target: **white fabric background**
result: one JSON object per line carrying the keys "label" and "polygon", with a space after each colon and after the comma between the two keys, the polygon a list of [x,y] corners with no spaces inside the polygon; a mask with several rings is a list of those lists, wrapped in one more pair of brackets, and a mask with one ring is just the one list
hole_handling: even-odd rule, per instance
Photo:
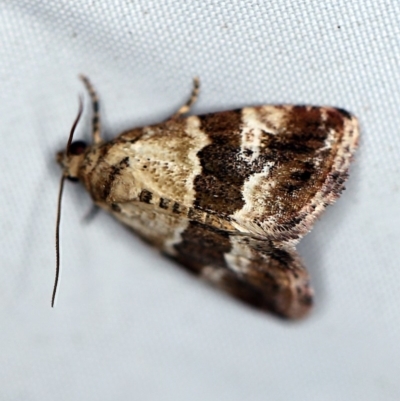
{"label": "white fabric background", "polygon": [[[138,1],[0,0],[0,151],[1,177],[0,387],[3,400],[230,400],[400,400],[400,265],[400,181],[400,2],[384,0],[344,1],[228,1]],[[327,212],[299,247],[316,289],[316,307],[309,318],[299,323],[289,323],[252,311],[188,276],[184,271],[152,250],[102,212],[90,223],[83,222],[92,202],[81,186],[67,184],[63,204],[62,245],[62,277],[56,310],[49,307],[55,267],[54,230],[60,170],[54,159],[55,152],[63,148],[78,107],[77,95],[84,91],[76,75],[86,73],[99,91],[105,132],[109,139],[125,128],[163,121],[187,99],[193,75],[201,76],[201,97],[192,112],[201,113],[266,103],[305,103],[340,106],[359,116],[362,129],[361,143],[344,196]],[[89,139],[89,105],[75,137]]]}

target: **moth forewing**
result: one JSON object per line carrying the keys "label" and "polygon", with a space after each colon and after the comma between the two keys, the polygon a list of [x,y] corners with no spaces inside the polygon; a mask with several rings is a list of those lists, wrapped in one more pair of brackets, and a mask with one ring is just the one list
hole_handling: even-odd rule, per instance
{"label": "moth forewing", "polygon": [[313,223],[323,210],[339,196],[348,173],[348,167],[358,143],[358,123],[355,117],[344,110],[326,107],[282,105],[253,107],[198,116],[185,117],[198,94],[198,80],[189,101],[170,119],[160,124],[128,130],[109,142],[101,142],[97,97],[88,80],[83,78],[94,105],[93,130],[94,144],[75,157],[61,157],[64,170],[77,177],[84,185],[97,205],[108,211],[143,238],[184,265],[191,271],[251,305],[287,318],[303,317],[311,308],[313,292],[309,284],[309,277],[295,249],[295,245],[311,228]]}

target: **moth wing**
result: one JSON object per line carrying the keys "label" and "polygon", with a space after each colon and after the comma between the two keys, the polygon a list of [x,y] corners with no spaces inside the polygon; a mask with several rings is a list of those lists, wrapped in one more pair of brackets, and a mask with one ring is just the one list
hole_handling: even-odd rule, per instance
{"label": "moth wing", "polygon": [[166,200],[177,208],[205,213],[231,225],[240,232],[294,245],[310,228],[322,211],[340,195],[349,165],[358,141],[358,123],[355,117],[343,110],[326,107],[296,106],[260,106],[185,118],[125,132],[111,143],[102,145],[94,152],[96,158],[87,161],[83,169],[87,188],[98,203],[121,203],[139,200],[145,193],[150,204],[161,205]]}
{"label": "moth wing", "polygon": [[211,142],[198,153],[203,172],[195,178],[194,184],[196,191],[195,203],[198,207],[228,217],[239,231],[270,238],[279,241],[296,241],[309,231],[313,223],[322,211],[339,196],[346,178],[349,165],[358,142],[358,123],[356,118],[344,110],[327,107],[297,106],[262,106],[200,116],[200,130],[208,136]]}
{"label": "moth wing", "polygon": [[299,318],[307,314],[312,305],[313,292],[309,284],[309,276],[294,248],[288,249],[277,249],[269,241],[257,240],[248,237],[229,234],[195,222],[191,222],[181,236],[182,241],[174,247],[176,251],[175,258],[189,269],[236,298],[252,306],[262,310],[271,312],[279,316],[287,318]]}
{"label": "moth wing", "polygon": [[144,204],[132,203],[121,204],[112,212],[116,218],[131,228],[144,239],[173,258],[192,272],[212,283],[237,298],[259,309],[271,312],[280,316],[290,318],[299,318],[306,314],[312,305],[312,291],[309,286],[309,277],[294,248],[278,249],[268,240],[256,240],[246,236],[233,234],[201,223],[180,218],[168,213],[161,213]]}

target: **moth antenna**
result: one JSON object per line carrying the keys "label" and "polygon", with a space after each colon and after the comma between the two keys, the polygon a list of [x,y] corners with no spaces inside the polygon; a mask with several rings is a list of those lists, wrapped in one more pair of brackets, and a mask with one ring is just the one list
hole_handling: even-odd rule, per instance
{"label": "moth antenna", "polygon": [[83,99],[81,95],[79,97],[79,106],[78,113],[71,128],[70,133],[67,144],[66,149],[66,155],[69,155],[70,153],[70,146],[72,142],[73,136],[77,125],[81,117],[83,110]]}
{"label": "moth antenna", "polygon": [[84,84],[91,98],[93,111],[92,124],[92,131],[93,143],[98,144],[102,142],[101,135],[100,113],[99,112],[99,102],[97,94],[94,88],[89,79],[85,76],[81,74],[79,77]]}
{"label": "moth antenna", "polygon": [[175,120],[179,118],[183,115],[188,113],[193,105],[197,100],[199,95],[200,85],[200,81],[198,77],[194,77],[193,80],[193,86],[191,94],[187,102],[182,106],[179,109],[175,114],[170,117],[170,120]]}
{"label": "moth antenna", "polygon": [[55,238],[56,244],[56,272],[55,279],[52,296],[51,307],[54,307],[56,294],[58,285],[60,269],[60,260],[59,237],[60,231],[61,209],[61,205],[63,189],[66,176],[62,175],[60,183],[58,198],[57,212],[56,229],[56,234]]}
{"label": "moth antenna", "polygon": [[181,113],[184,114],[190,111],[191,108],[198,98],[200,89],[200,81],[198,77],[194,77],[193,80],[193,85],[192,92],[187,102],[181,109]]}
{"label": "moth antenna", "polygon": [[[56,231],[55,237],[56,259],[56,272],[54,285],[53,290],[51,303],[51,307],[54,307],[57,290],[59,278],[60,268],[60,249],[59,244],[61,213],[62,195],[66,176],[65,171],[61,177],[58,197],[57,208]],[[83,111],[83,104],[82,95],[79,98],[79,108],[77,116],[72,126],[67,144],[65,153],[69,156],[69,151],[75,130]]]}

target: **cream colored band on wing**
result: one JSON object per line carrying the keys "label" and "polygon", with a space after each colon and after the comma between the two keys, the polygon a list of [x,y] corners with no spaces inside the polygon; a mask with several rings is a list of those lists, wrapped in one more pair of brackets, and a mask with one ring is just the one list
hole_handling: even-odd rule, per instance
{"label": "cream colored band on wing", "polygon": [[192,207],[195,195],[194,184],[194,177],[201,173],[201,166],[197,153],[211,142],[209,137],[200,130],[200,121],[198,117],[192,116],[182,122],[183,128],[174,130],[172,126],[164,135],[160,128],[158,130],[152,127],[144,128],[145,133],[141,139],[130,144],[124,144],[124,151],[130,158],[130,171],[136,186],[140,190],[145,189],[156,195],[161,195],[165,198],[170,199],[187,207]]}
{"label": "cream colored band on wing", "polygon": [[[195,116],[183,120],[184,129],[170,132],[163,137],[160,132],[152,127],[143,128],[145,132],[141,139],[132,143],[124,144],[124,150],[130,158],[129,166],[122,173],[128,175],[136,188],[134,194],[135,198],[119,203],[122,212],[114,213],[115,217],[133,229],[140,235],[153,244],[171,255],[175,254],[174,246],[182,241],[181,235],[190,222],[183,216],[177,215],[170,211],[159,210],[160,195],[187,208],[192,207],[195,199],[194,178],[201,173],[202,168],[197,154],[210,143],[209,137],[201,131],[199,118]],[[152,193],[151,204],[144,204],[137,201],[137,194],[144,189]]]}
{"label": "cream colored band on wing", "polygon": [[241,150],[240,154],[243,159],[252,162],[260,155],[265,145],[263,142],[264,135],[274,135],[282,131],[282,129],[285,125],[288,113],[292,108],[292,106],[270,106],[255,107],[247,107],[242,110]]}

